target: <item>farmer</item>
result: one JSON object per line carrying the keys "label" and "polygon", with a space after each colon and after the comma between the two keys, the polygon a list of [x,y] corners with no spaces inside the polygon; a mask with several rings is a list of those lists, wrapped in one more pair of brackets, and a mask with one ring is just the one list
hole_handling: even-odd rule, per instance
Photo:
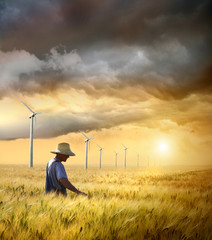
{"label": "farmer", "polygon": [[87,196],[87,194],[83,192],[80,191],[74,187],[68,179],[65,169],[62,163],[62,162],[66,162],[66,161],[69,157],[70,156],[74,156],[76,155],[72,152],[68,143],[59,143],[56,150],[50,152],[56,154],[54,158],[49,161],[46,167],[46,179],[45,190],[45,194],[49,193],[54,192],[58,194],[62,194],[65,196],[67,196],[66,188],[78,194],[84,195]]}

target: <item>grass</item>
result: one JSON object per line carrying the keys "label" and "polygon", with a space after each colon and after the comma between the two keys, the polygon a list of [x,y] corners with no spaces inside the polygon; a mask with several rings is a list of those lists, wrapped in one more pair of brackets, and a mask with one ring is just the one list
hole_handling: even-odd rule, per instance
{"label": "grass", "polygon": [[104,239],[202,239],[212,239],[212,169],[204,170],[181,170],[157,169],[104,169],[100,170],[94,169],[85,170],[75,167],[66,167],[67,173],[71,182],[82,191],[89,193],[89,198],[77,195],[69,191],[67,198],[61,196],[57,197],[53,194],[44,196],[45,172],[45,165],[29,169],[25,166],[0,166],[0,167],[1,172],[0,181],[0,239],[34,239],[81,239],[85,240]]}

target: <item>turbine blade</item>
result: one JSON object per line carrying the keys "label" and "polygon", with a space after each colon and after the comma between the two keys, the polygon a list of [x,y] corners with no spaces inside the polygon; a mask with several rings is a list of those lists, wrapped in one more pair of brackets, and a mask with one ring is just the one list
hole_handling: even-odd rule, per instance
{"label": "turbine blade", "polygon": [[101,148],[97,143],[96,145],[101,149]]}
{"label": "turbine blade", "polygon": [[82,135],[88,139],[90,139],[81,131],[80,131]]}
{"label": "turbine blade", "polygon": [[21,102],[33,113],[35,112],[31,109],[30,108],[30,107],[26,105],[22,100]]}
{"label": "turbine blade", "polygon": [[125,148],[126,148],[123,144],[121,145]]}
{"label": "turbine blade", "polygon": [[89,138],[89,140],[93,140],[95,138]]}
{"label": "turbine blade", "polygon": [[43,113],[41,112],[35,112],[36,115],[39,114]]}

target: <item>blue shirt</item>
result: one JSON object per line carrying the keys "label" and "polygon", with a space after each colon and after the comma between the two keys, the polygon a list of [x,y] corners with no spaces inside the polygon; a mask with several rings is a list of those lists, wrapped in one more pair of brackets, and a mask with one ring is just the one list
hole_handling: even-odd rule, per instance
{"label": "blue shirt", "polygon": [[61,193],[66,196],[67,194],[66,189],[59,181],[59,179],[63,178],[67,178],[67,175],[64,167],[62,163],[55,157],[49,161],[46,167],[46,177],[45,192],[46,194],[52,192],[56,192],[57,194]]}

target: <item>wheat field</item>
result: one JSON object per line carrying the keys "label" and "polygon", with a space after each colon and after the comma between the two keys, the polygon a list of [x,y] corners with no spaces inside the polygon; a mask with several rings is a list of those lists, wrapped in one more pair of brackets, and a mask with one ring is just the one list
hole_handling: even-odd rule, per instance
{"label": "wheat field", "polygon": [[212,169],[202,170],[157,168],[153,169],[136,168],[124,169],[91,169],[85,170],[79,167],[66,167],[69,180],[79,189],[88,193],[90,197],[79,196],[69,191],[66,198],[52,194],[44,196],[45,166],[37,166],[30,170],[27,166],[11,166],[1,165],[0,188],[0,239],[16,239],[20,240],[27,239],[77,239],[89,240],[108,239],[203,239],[212,239]]}

